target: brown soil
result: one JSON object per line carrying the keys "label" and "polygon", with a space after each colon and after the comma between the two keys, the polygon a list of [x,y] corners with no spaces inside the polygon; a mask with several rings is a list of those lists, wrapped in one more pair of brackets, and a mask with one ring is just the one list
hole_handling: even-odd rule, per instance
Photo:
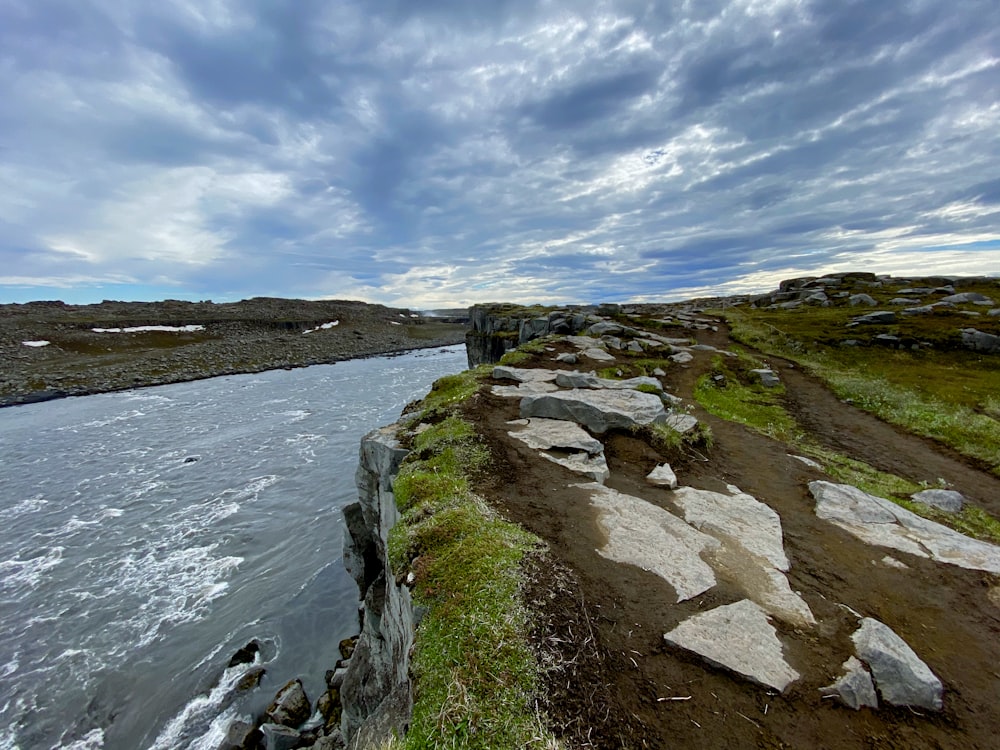
{"label": "brown soil", "polygon": [[[996,748],[1000,713],[1000,607],[986,595],[996,578],[868,545],[815,516],[807,482],[828,477],[790,457],[785,445],[695,409],[693,413],[714,431],[714,443],[707,456],[670,457],[682,484],[717,491],[732,483],[771,506],[782,518],[792,589],[801,593],[820,623],[814,630],[796,632],[776,622],[786,646],[786,658],[804,676],[781,695],[750,683],[665,644],[662,635],[690,615],[744,598],[737,583],[724,581],[703,595],[678,604],[673,589],[658,576],[602,558],[595,550],[604,543],[587,499],[573,486],[581,477],[549,462],[506,434],[506,421],[518,418],[517,401],[481,393],[466,404],[468,415],[479,426],[493,454],[494,466],[483,492],[495,507],[545,540],[549,549],[530,562],[528,600],[538,613],[532,637],[547,672],[548,714],[570,748]],[[816,439],[846,454],[914,480],[945,478],[974,502],[994,512],[1000,511],[1000,481],[933,443],[902,432],[838,400],[823,385],[788,364],[771,360],[780,370],[795,415]],[[938,715],[902,708],[853,711],[821,696],[818,689],[834,681],[851,650],[849,638],[858,620],[842,605],[885,622],[912,646],[945,685],[944,711]],[[616,432],[602,437],[612,475],[607,485],[671,510],[671,492],[647,486],[643,476],[664,458],[640,438]],[[668,388],[691,405],[694,382],[710,365],[711,353],[699,353],[690,365],[673,367],[663,379]],[[700,341],[723,348],[730,343],[725,330],[696,332]],[[910,567],[902,571],[880,562],[888,553]],[[559,368],[549,354],[534,365]]]}

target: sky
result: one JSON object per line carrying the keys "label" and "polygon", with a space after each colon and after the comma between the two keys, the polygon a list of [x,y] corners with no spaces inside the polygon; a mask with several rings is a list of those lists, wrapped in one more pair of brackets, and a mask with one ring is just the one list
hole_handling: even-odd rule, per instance
{"label": "sky", "polygon": [[495,301],[543,303],[656,301],[774,289],[780,279],[855,269],[890,274],[1000,275],[1000,4],[995,0],[692,0],[673,2],[539,0],[0,0],[0,302],[182,299],[232,301],[253,296],[354,299],[422,309]]}

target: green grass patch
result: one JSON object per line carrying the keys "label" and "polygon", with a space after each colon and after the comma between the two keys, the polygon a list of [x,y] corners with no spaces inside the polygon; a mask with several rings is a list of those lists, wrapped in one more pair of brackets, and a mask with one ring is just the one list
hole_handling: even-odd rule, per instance
{"label": "green grass patch", "polygon": [[[780,399],[783,389],[774,388],[768,389],[760,385],[741,382],[735,372],[725,368],[718,368],[698,378],[694,392],[695,400],[710,413],[718,417],[743,424],[763,434],[787,443],[795,442],[798,431],[797,424],[780,403]],[[718,375],[723,379],[717,381]]]}
{"label": "green grass patch", "polygon": [[488,375],[492,368],[483,367],[464,371],[458,374],[445,376],[434,382],[430,392],[423,398],[420,419],[425,420],[446,414],[447,410],[473,395],[478,389],[482,379]]}
{"label": "green grass patch", "polygon": [[506,366],[516,366],[527,362],[533,359],[533,355],[519,349],[514,349],[505,353],[498,362],[498,364]]}
{"label": "green grass patch", "polygon": [[[415,572],[414,603],[427,609],[417,631],[410,667],[414,683],[414,710],[411,726],[401,745],[407,748],[540,748],[552,746],[553,741],[533,707],[540,686],[538,665],[528,645],[528,614],[520,597],[523,555],[540,545],[538,538],[501,519],[472,491],[471,480],[489,465],[489,455],[472,425],[456,414],[450,400],[440,407],[445,417],[412,438],[411,450],[392,486],[402,517],[389,534],[388,553],[394,573]],[[441,389],[449,393],[467,390],[462,384],[446,383]]]}

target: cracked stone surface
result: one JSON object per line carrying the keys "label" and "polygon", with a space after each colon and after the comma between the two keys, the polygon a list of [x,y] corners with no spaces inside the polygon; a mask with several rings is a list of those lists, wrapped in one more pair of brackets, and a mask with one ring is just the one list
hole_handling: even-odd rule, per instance
{"label": "cracked stone surface", "polygon": [[678,602],[694,597],[713,587],[717,582],[712,568],[701,558],[701,552],[719,547],[717,540],[696,530],[669,512],[644,500],[593,483],[576,486],[589,492],[591,505],[598,510],[598,525],[607,537],[607,542],[598,551],[602,556],[620,563],[631,564],[662,577],[675,589]]}
{"label": "cracked stone surface", "polygon": [[612,428],[624,428],[664,421],[667,415],[661,399],[656,395],[634,391],[574,389],[575,390],[528,396],[521,400],[520,417],[540,417],[572,421],[582,424],[592,432],[600,434]]}
{"label": "cracked stone surface", "polygon": [[782,692],[801,676],[785,661],[781,642],[763,609],[750,600],[743,600],[733,604],[721,606],[689,618],[664,635],[666,642],[699,655],[711,664],[728,669],[756,683]]}
{"label": "cracked stone surface", "polygon": [[890,628],[878,620],[864,617],[860,627],[852,636],[856,651],[861,660],[868,664],[883,700],[893,705],[920,707],[939,712],[943,706],[943,687],[941,682],[905,641]]}
{"label": "cracked stone surface", "polygon": [[593,437],[574,422],[539,418],[508,421],[514,429],[508,435],[539,451],[544,458],[601,483],[605,481],[610,475],[601,442]]}
{"label": "cracked stone surface", "polygon": [[831,685],[821,688],[820,692],[825,696],[835,696],[848,707],[858,710],[862,707],[878,708],[878,700],[873,680],[871,676],[862,663],[856,657],[852,656],[842,665],[843,675]]}
{"label": "cracked stone surface", "polygon": [[1000,547],[973,539],[935,522],[923,518],[885,499],[870,495],[852,486],[820,481],[809,482],[809,488],[816,500],[815,511],[818,517],[830,521],[867,543],[899,550],[921,557],[969,569],[1000,573]]}

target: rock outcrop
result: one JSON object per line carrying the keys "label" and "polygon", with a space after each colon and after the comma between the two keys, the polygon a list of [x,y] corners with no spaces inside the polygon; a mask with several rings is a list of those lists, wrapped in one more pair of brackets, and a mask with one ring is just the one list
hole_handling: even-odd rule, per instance
{"label": "rock outcrop", "polygon": [[503,354],[519,345],[550,333],[573,334],[584,330],[589,323],[588,315],[589,309],[575,309],[543,310],[503,304],[474,305],[469,311],[470,328],[465,335],[469,367],[473,368],[481,364],[498,362]]}

